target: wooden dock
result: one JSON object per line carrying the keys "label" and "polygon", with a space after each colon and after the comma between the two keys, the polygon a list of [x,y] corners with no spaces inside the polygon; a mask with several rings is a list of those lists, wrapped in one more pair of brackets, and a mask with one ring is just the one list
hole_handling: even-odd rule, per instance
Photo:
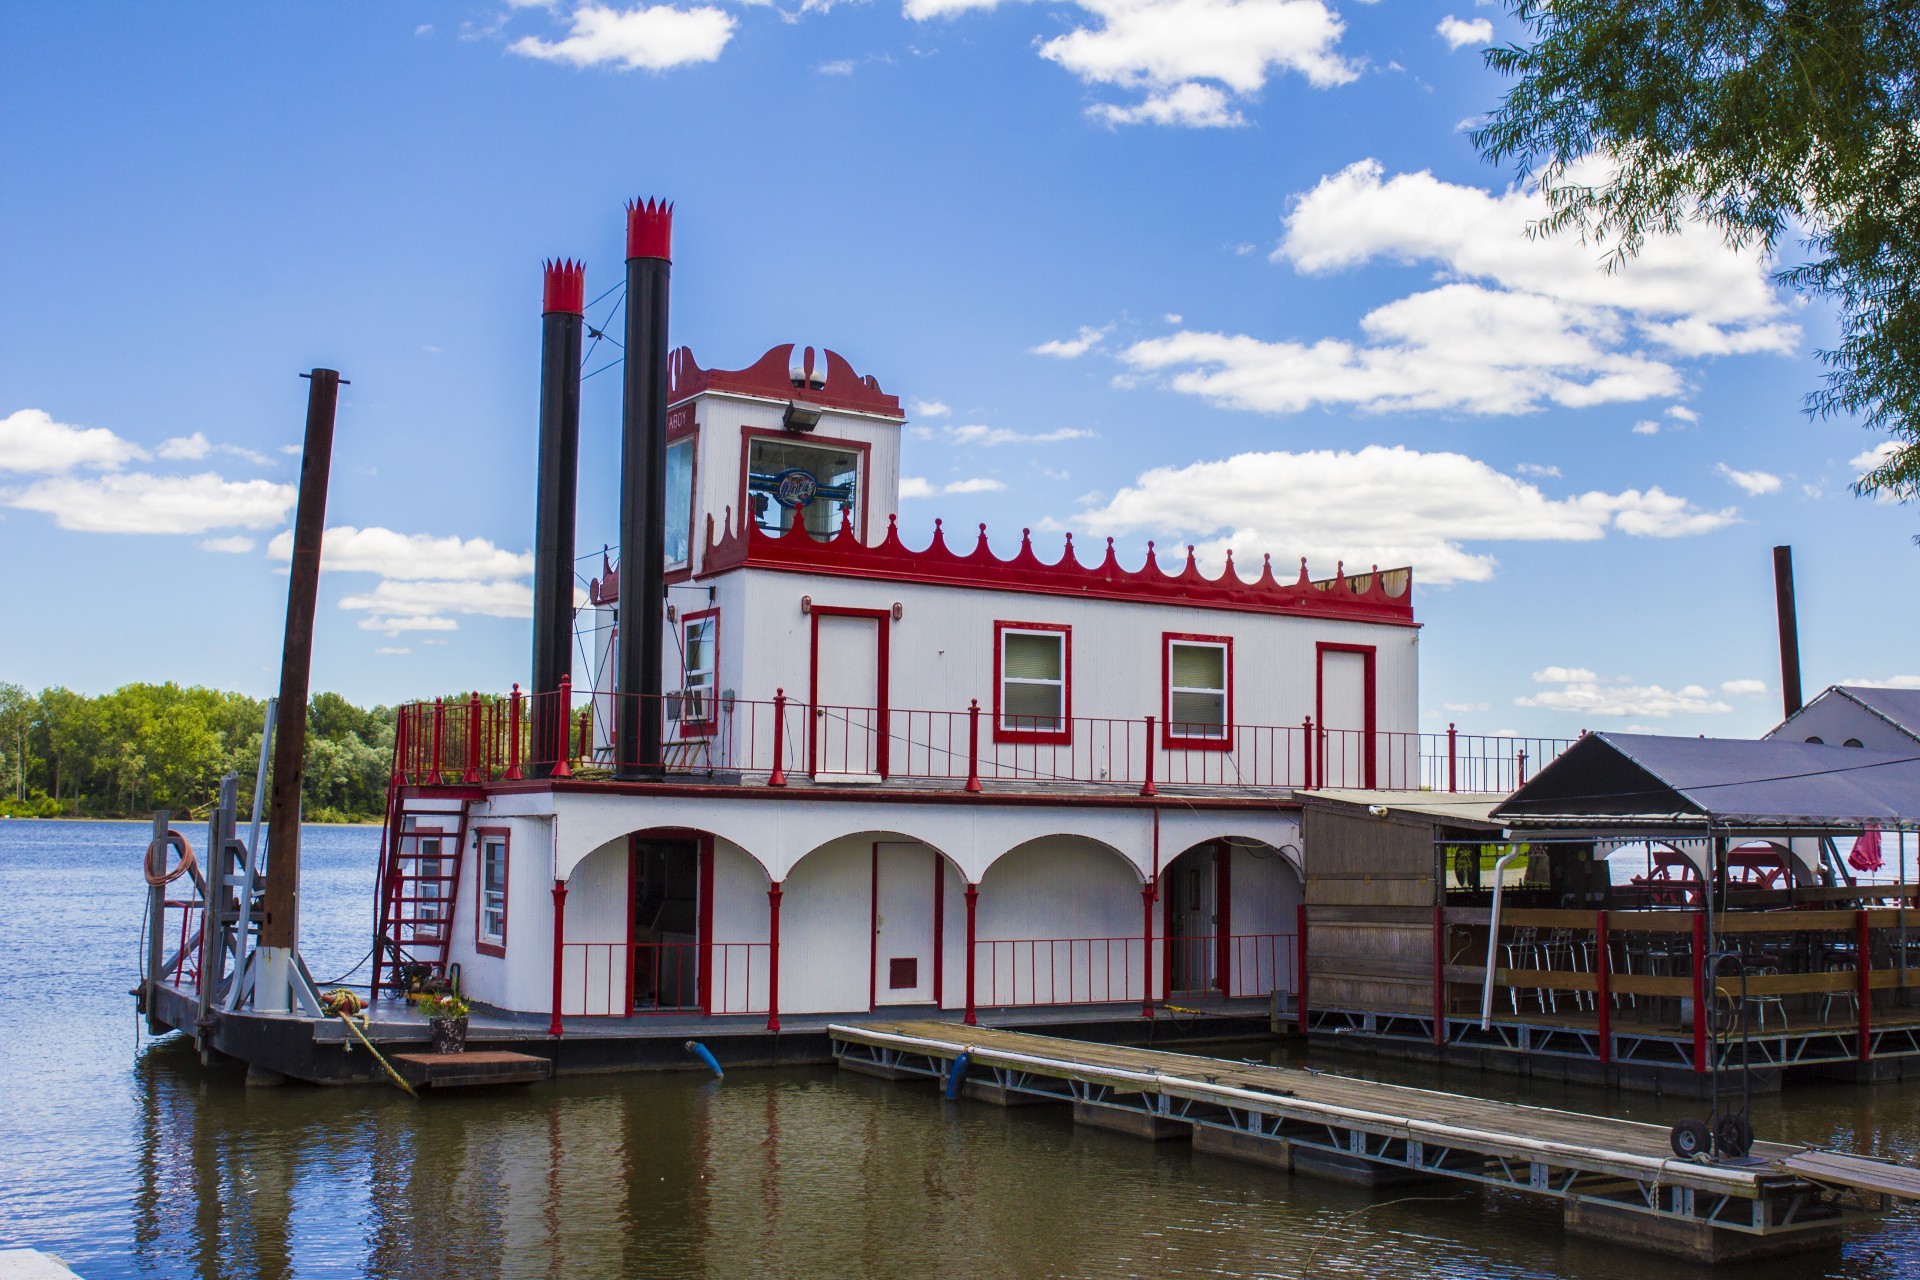
{"label": "wooden dock", "polygon": [[1740,1160],[1704,1161],[1675,1158],[1666,1127],[1381,1083],[1316,1071],[1069,1040],[936,1020],[831,1026],[839,1065],[896,1079],[926,1078],[946,1083],[949,1093],[993,1100],[1071,1102],[1077,1121],[1155,1139],[1191,1137],[1197,1150],[1367,1186],[1431,1179],[1465,1181],[1521,1194],[1558,1198],[1570,1231],[1708,1263],[1835,1245],[1844,1226],[1882,1214],[1895,1196],[1920,1198],[1916,1171],[1866,1158],[1762,1142]]}
{"label": "wooden dock", "polygon": [[551,1077],[553,1064],[550,1059],[516,1052],[476,1050],[447,1054],[425,1053],[399,1053],[391,1055],[398,1071],[416,1088],[450,1088],[539,1082]]}

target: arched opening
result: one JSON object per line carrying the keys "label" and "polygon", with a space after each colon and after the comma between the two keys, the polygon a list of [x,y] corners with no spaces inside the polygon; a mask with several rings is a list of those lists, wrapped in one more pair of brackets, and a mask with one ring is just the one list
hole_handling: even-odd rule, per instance
{"label": "arched opening", "polygon": [[1148,933],[1152,919],[1143,908],[1141,873],[1112,846],[1084,836],[1059,834],[1028,840],[994,859],[978,884],[972,963],[975,1005],[981,1008],[1143,1002],[1150,999],[1155,959]]}
{"label": "arched opening", "polygon": [[1164,998],[1212,996],[1231,998],[1270,996],[1275,990],[1297,992],[1297,911],[1303,895],[1299,870],[1280,848],[1258,838],[1225,835],[1190,846],[1169,862],[1163,872],[1161,890],[1166,955],[1163,965]]}
{"label": "arched opening", "polygon": [[964,877],[943,850],[913,835],[890,831],[863,831],[837,837],[812,849],[792,866],[781,884],[780,1009],[790,1013],[838,1013],[894,1006],[940,1007],[962,1003],[965,993],[957,978],[964,961]]}
{"label": "arched opening", "polygon": [[708,830],[662,827],[631,832],[600,845],[581,860],[570,874],[560,950],[561,1012],[567,1016],[633,1016],[657,1014],[756,1014],[769,1012],[771,993],[770,904],[766,872],[748,851]]}

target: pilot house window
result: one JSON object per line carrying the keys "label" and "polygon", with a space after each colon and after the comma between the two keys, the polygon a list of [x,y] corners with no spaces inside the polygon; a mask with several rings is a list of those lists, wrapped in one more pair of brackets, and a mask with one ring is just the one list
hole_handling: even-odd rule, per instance
{"label": "pilot house window", "polygon": [[817,538],[828,538],[838,532],[844,520],[860,533],[860,451],[851,447],[801,442],[785,438],[752,438],[748,447],[748,501],[756,524],[766,532],[778,535],[799,524]]}
{"label": "pilot house window", "polygon": [[998,646],[995,719],[996,739],[1065,742],[1070,740],[1070,632],[1065,628],[1045,624],[997,623],[996,628]]}

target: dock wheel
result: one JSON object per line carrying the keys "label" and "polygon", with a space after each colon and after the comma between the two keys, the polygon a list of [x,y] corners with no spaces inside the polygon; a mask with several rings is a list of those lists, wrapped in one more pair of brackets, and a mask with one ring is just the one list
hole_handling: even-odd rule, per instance
{"label": "dock wheel", "polygon": [[1676,1155],[1684,1159],[1693,1159],[1706,1155],[1711,1147],[1712,1135],[1706,1122],[1693,1118],[1687,1118],[1674,1125],[1670,1134],[1670,1145]]}
{"label": "dock wheel", "polygon": [[1715,1149],[1719,1155],[1726,1158],[1737,1158],[1745,1156],[1751,1149],[1753,1138],[1751,1127],[1746,1117],[1737,1113],[1720,1117],[1714,1128]]}

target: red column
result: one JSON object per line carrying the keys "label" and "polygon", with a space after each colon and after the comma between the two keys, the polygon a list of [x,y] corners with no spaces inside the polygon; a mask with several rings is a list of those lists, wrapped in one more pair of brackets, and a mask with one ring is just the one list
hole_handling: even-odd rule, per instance
{"label": "red column", "polygon": [[1595,934],[1596,938],[1595,972],[1597,988],[1596,997],[1600,1063],[1605,1064],[1611,1063],[1612,1051],[1610,1028],[1611,985],[1609,912],[1603,910],[1597,913]]}
{"label": "red column", "polygon": [[552,975],[552,1001],[549,1034],[557,1038],[563,1034],[562,1017],[562,1000],[565,918],[565,905],[568,890],[564,881],[556,878],[552,891],[554,909]]}
{"label": "red column", "polygon": [[1433,986],[1433,1007],[1434,1023],[1433,1040],[1436,1045],[1445,1045],[1447,1036],[1446,1017],[1444,930],[1444,905],[1437,904],[1432,908]]}
{"label": "red column", "polygon": [[1148,797],[1158,794],[1154,779],[1154,759],[1156,745],[1154,739],[1156,718],[1150,715],[1145,717],[1146,735],[1144,774],[1144,782],[1139,794]]}
{"label": "red column", "polygon": [[1308,715],[1303,721],[1303,787],[1310,789],[1315,786],[1314,731],[1312,716]]}
{"label": "red column", "polygon": [[969,882],[965,889],[966,917],[966,1003],[964,1021],[966,1025],[976,1025],[976,915],[978,891],[978,883]]}
{"label": "red column", "polygon": [[1447,733],[1448,761],[1448,792],[1457,792],[1457,732],[1455,724],[1450,722]]}
{"label": "red column", "polygon": [[780,912],[782,889],[780,881],[770,882],[768,893],[769,905],[769,934],[770,954],[768,1031],[779,1032]]}
{"label": "red column", "polygon": [[432,733],[432,782],[436,785],[444,781],[442,774],[442,751],[444,732],[444,701],[440,698],[436,698],[434,703]]}
{"label": "red column", "polygon": [[520,747],[520,737],[522,718],[522,691],[516,681],[512,688],[509,710],[507,756],[508,766],[505,775],[506,780],[518,780],[522,778]]}
{"label": "red column", "polygon": [[773,737],[773,761],[767,784],[772,787],[785,787],[787,783],[784,767],[784,714],[786,699],[783,688],[778,688],[773,705],[774,710]]}
{"label": "red column", "polygon": [[1297,928],[1296,949],[1297,1022],[1299,1034],[1306,1035],[1308,1028],[1308,976],[1307,971],[1308,949],[1308,917],[1306,904],[1302,901],[1297,908]]}
{"label": "red column", "polygon": [[1696,912],[1692,918],[1692,935],[1691,948],[1694,984],[1693,1071],[1701,1074],[1707,1070],[1707,1027],[1708,1013],[1705,1001],[1707,990],[1706,975],[1705,920],[1704,912]]}
{"label": "red column", "polygon": [[1142,893],[1143,907],[1143,993],[1142,1016],[1150,1019],[1153,1015],[1151,974],[1153,946],[1153,906],[1156,894],[1154,881],[1148,880],[1143,883]]}
{"label": "red column", "polygon": [[1863,1063],[1871,1061],[1871,961],[1869,913],[1864,908],[1856,912],[1856,963],[1858,1018],[1857,1035],[1857,1059]]}
{"label": "red column", "polygon": [[979,793],[982,789],[978,769],[979,714],[980,710],[978,699],[970,699],[969,716],[969,771],[964,790],[970,793]]}

